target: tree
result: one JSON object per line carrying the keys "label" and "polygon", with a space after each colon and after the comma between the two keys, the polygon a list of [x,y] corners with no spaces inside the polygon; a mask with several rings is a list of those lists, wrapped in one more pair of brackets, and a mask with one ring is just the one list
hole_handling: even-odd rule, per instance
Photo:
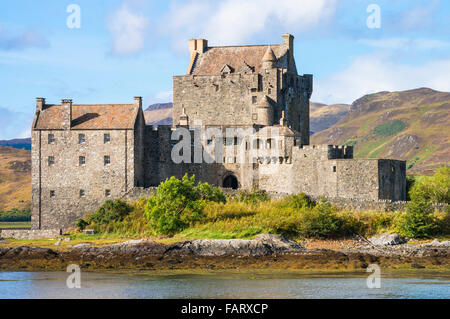
{"label": "tree", "polygon": [[166,235],[172,235],[183,230],[192,222],[199,220],[204,217],[203,209],[208,201],[221,202],[225,202],[225,197],[219,188],[210,186],[209,184],[195,183],[195,176],[189,177],[187,174],[180,180],[174,177],[168,179],[158,187],[156,194],[150,197],[145,208],[145,215],[150,221],[152,228],[158,233]]}

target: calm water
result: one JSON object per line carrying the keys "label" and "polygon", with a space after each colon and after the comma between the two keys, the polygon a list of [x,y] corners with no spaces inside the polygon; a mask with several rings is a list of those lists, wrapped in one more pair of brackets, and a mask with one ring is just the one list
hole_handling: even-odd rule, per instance
{"label": "calm water", "polygon": [[366,285],[367,273],[328,273],[324,274],[286,273],[258,274],[223,273],[187,274],[171,273],[165,274],[143,273],[82,273],[81,278],[82,289],[67,289],[66,280],[69,274],[62,272],[0,272],[0,299],[23,298],[177,298],[315,298],[450,298],[450,273],[424,272],[401,272],[384,274],[381,280],[381,289],[368,289]]}

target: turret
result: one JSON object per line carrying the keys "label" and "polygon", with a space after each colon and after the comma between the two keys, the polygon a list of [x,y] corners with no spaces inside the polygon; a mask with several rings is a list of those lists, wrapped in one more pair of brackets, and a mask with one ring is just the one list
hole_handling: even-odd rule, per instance
{"label": "turret", "polygon": [[269,46],[262,60],[262,68],[268,70],[266,69],[270,69],[276,67],[277,59],[271,47],[272,46]]}
{"label": "turret", "polygon": [[273,109],[268,97],[265,94],[260,101],[256,106],[258,119],[257,124],[266,126],[270,126],[273,125]]}

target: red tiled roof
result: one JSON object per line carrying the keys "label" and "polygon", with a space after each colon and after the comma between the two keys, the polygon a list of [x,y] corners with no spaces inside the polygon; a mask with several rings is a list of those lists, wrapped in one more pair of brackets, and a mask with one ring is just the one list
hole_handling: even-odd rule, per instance
{"label": "red tiled roof", "polygon": [[[139,107],[133,104],[109,104],[105,105],[72,105],[72,122],[71,129],[88,129],[133,129]],[[34,129],[38,130],[55,129],[62,129],[62,105],[47,105],[43,111],[39,112]]]}
{"label": "red tiled roof", "polygon": [[[269,45],[257,45],[253,46],[209,47],[205,53],[199,55],[191,75],[221,75],[221,70],[225,65],[229,65],[236,73],[245,63],[248,65],[255,68],[255,72],[258,73],[260,69],[262,60],[268,50]],[[287,51],[285,45],[270,45],[277,59],[279,59],[285,55]]]}

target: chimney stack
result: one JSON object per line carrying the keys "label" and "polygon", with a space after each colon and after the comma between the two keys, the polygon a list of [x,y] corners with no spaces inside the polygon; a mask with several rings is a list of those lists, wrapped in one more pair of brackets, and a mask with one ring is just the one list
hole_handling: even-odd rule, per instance
{"label": "chimney stack", "polygon": [[71,129],[72,113],[72,100],[70,99],[63,99],[62,102],[62,128],[65,130],[69,130]]}
{"label": "chimney stack", "polygon": [[208,40],[202,39],[190,39],[189,42],[189,50],[191,54],[197,53],[201,54],[206,52],[208,48]]}
{"label": "chimney stack", "polygon": [[43,111],[45,108],[45,98],[36,98],[36,110],[39,111]]}
{"label": "chimney stack", "polygon": [[142,106],[142,97],[134,97],[134,104],[139,107],[141,108]]}
{"label": "chimney stack", "polygon": [[287,33],[282,35],[283,39],[283,42],[284,46],[288,48],[289,52],[289,68],[291,68],[294,64],[294,36],[290,34]]}

